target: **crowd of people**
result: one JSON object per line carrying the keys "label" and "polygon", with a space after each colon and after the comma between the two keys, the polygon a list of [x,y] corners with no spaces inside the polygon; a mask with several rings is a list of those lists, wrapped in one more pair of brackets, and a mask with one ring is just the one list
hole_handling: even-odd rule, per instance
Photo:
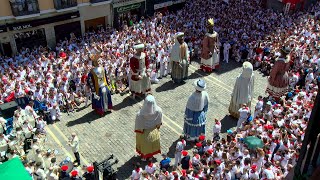
{"label": "crowd of people", "polygon": [[[1,56],[0,77],[0,102],[3,103],[24,97],[25,104],[29,104],[23,111],[29,114],[26,121],[18,111],[14,116],[13,131],[19,140],[18,134],[24,134],[24,138],[17,141],[23,142],[25,153],[31,148],[28,133],[41,137],[45,134],[44,128],[45,122],[41,116],[34,114],[32,101],[45,104],[49,111],[51,120],[59,119],[60,111],[72,112],[82,103],[88,106],[88,101],[91,97],[91,91],[86,82],[89,71],[93,66],[91,59],[97,58],[106,71],[110,92],[115,93],[123,92],[128,88],[130,71],[129,60],[134,54],[133,44],[145,43],[145,51],[149,58],[151,73],[151,82],[156,83],[166,76],[171,73],[170,58],[170,51],[174,42],[174,36],[176,32],[184,32],[192,59],[198,58],[201,52],[201,43],[206,31],[206,20],[214,17],[215,29],[219,35],[219,47],[225,53],[220,53],[226,63],[230,60],[241,61],[250,60],[254,66],[267,74],[271,71],[273,63],[278,52],[282,45],[291,46],[290,90],[286,96],[277,101],[271,99],[265,103],[260,97],[251,121],[245,121],[240,130],[233,132],[229,132],[227,138],[218,138],[220,124],[217,120],[214,130],[215,137],[200,138],[191,154],[177,146],[183,157],[176,165],[183,169],[181,172],[174,171],[170,172],[165,168],[158,173],[159,179],[236,179],[261,178],[280,179],[286,176],[294,165],[299,155],[299,150],[313,105],[318,87],[320,58],[319,49],[319,19],[308,14],[319,10],[319,4],[315,5],[309,12],[298,12],[291,15],[286,15],[269,10],[260,8],[256,1],[248,1],[232,0],[227,4],[220,1],[204,1],[196,0],[187,2],[184,8],[176,12],[161,14],[148,18],[144,18],[130,26],[124,25],[120,31],[108,28],[86,34],[82,37],[76,37],[72,34],[70,40],[61,40],[53,50],[47,47],[23,48],[13,57]],[[265,146],[255,151],[250,151],[241,140],[250,134],[262,138]],[[132,178],[137,179],[156,177],[155,171],[149,171],[147,166],[145,172],[137,165]],[[1,143],[9,144],[9,140],[3,131],[1,135]],[[17,149],[9,153],[7,159],[17,155]],[[39,168],[45,166],[40,157],[39,163],[33,164]],[[14,120],[23,119],[20,125]],[[2,120],[3,129],[6,120]],[[27,162],[26,167],[31,166]]]}

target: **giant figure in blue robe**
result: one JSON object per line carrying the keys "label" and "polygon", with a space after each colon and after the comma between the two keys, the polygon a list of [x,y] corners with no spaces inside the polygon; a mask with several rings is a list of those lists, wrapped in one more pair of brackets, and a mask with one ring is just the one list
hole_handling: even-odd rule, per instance
{"label": "giant figure in blue robe", "polygon": [[97,61],[93,61],[93,65],[96,67],[92,69],[88,75],[87,83],[88,83],[92,91],[92,109],[94,109],[96,113],[102,116],[103,115],[108,112],[112,112],[111,111],[113,107],[112,104],[111,95],[110,91],[108,87],[108,81],[105,69],[103,67],[99,66],[98,65]]}

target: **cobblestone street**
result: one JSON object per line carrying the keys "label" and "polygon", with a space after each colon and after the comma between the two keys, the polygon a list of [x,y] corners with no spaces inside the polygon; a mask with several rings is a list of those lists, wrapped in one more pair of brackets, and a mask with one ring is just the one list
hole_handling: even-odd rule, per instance
{"label": "cobblestone street", "polygon": [[[131,99],[128,94],[121,95],[117,94],[112,96],[114,107],[114,111],[101,118],[92,111],[91,107],[82,109],[69,116],[65,114],[60,122],[50,125],[48,129],[49,133],[48,146],[58,149],[60,153],[59,158],[63,158],[67,156],[73,156],[71,149],[66,144],[72,132],[76,132],[80,140],[80,153],[83,157],[82,164],[91,163],[95,161],[99,162],[105,159],[108,155],[113,154],[119,159],[118,168],[118,179],[128,179],[131,174],[133,168],[132,163],[140,161],[135,152],[135,135],[134,130],[135,116],[144,101],[139,102]],[[219,70],[209,75],[197,70],[199,66],[197,62],[192,63],[189,67],[189,78],[184,84],[180,85],[173,84],[169,76],[162,79],[160,84],[152,85],[152,89],[158,105],[162,108],[164,113],[163,124],[161,128],[161,140],[162,152],[169,152],[170,157],[174,159],[173,155],[176,141],[182,132],[184,111],[188,97],[194,90],[192,83],[197,79],[203,77],[207,84],[207,89],[210,99],[208,118],[208,122],[206,128],[206,135],[211,138],[213,123],[215,118],[220,119],[222,123],[222,133],[226,133],[226,130],[236,125],[236,120],[228,117],[228,108],[233,88],[236,78],[241,71],[241,64],[232,61],[228,64],[223,63]],[[255,71],[255,87],[254,100],[259,95],[265,95],[264,91],[267,83],[266,78],[261,75],[259,71]],[[256,100],[252,101],[252,107],[254,107]],[[160,155],[158,155],[156,160],[160,160]]]}

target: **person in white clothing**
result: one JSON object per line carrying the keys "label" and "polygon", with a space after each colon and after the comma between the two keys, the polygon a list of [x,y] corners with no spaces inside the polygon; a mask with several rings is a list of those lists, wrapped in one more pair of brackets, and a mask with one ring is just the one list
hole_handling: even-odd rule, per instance
{"label": "person in white clothing", "polygon": [[155,171],[156,171],[156,167],[158,167],[154,164],[153,164],[151,159],[147,161],[149,162],[148,163],[145,167],[145,171],[150,175],[154,175]]}
{"label": "person in white clothing", "polygon": [[78,165],[79,167],[80,163],[80,159],[79,148],[79,139],[76,134],[77,133],[72,133],[72,135],[71,139],[69,143],[69,146],[71,146],[73,152],[76,160],[75,159],[74,164]]}
{"label": "person in white clothing", "polygon": [[149,67],[151,67],[150,78],[151,83],[153,84],[157,84],[161,81],[158,79],[158,72],[156,68],[156,64],[150,64]]}
{"label": "person in white clothing", "polygon": [[143,172],[143,170],[140,166],[140,163],[138,163],[135,165],[135,169],[132,171],[131,180],[140,180],[142,172]]}
{"label": "person in white clothing", "polygon": [[220,139],[219,135],[221,131],[221,124],[219,120],[217,119],[215,119],[215,123],[213,127],[213,139]]}
{"label": "person in white clothing", "polygon": [[31,127],[35,127],[35,121],[34,119],[38,117],[36,112],[35,112],[33,108],[34,104],[35,103],[31,101],[25,108],[25,114],[27,117],[31,117],[29,119],[29,123],[33,126]]}
{"label": "person in white clothing", "polygon": [[244,104],[243,103],[242,108],[239,109],[239,114],[240,116],[237,123],[237,131],[240,131],[238,130],[242,127],[243,121],[244,123],[247,119],[250,112],[250,110],[246,104]]}
{"label": "person in white clothing", "polygon": [[54,121],[59,120],[59,119],[61,115],[60,108],[58,107],[56,103],[52,106],[53,107],[48,108],[48,110],[50,114],[51,120]]}
{"label": "person in white clothing", "polygon": [[225,42],[223,46],[224,47],[223,50],[224,48],[223,52],[224,56],[224,60],[222,61],[225,61],[227,64],[229,60],[229,51],[231,47],[231,45],[227,42]]}
{"label": "person in white clothing", "polygon": [[186,141],[184,140],[184,136],[180,136],[180,140],[177,142],[175,154],[175,162],[174,166],[177,167],[178,167],[181,162],[182,154],[182,152],[186,146]]}
{"label": "person in white clothing", "polygon": [[254,180],[258,180],[259,178],[259,172],[257,170],[257,165],[253,165],[252,164],[251,169],[249,172],[249,178]]}
{"label": "person in white clothing", "polygon": [[275,177],[275,175],[272,170],[271,165],[268,161],[266,164],[265,162],[265,168],[262,173],[262,179],[264,179],[264,178],[269,180],[273,180]]}
{"label": "person in white clothing", "polygon": [[34,179],[44,179],[46,178],[46,174],[44,170],[42,168],[42,164],[41,162],[37,162],[35,168],[35,172],[33,173],[34,177]]}
{"label": "person in white clothing", "polygon": [[262,96],[259,96],[258,99],[258,101],[255,107],[255,109],[253,119],[255,119],[259,113],[260,114],[262,112],[263,106],[264,102],[263,104],[263,100]]}
{"label": "person in white clothing", "polygon": [[52,167],[50,167],[48,172],[47,175],[47,180],[58,180],[59,178],[57,169],[55,169]]}
{"label": "person in white clothing", "polygon": [[91,100],[92,95],[91,94],[91,90],[89,85],[87,83],[85,86],[85,97],[86,95],[85,103],[85,107],[88,107],[88,103],[89,99]]}

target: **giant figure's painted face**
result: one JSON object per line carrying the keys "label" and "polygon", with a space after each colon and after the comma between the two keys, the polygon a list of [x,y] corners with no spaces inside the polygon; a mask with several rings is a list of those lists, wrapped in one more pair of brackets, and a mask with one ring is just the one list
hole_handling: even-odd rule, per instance
{"label": "giant figure's painted face", "polygon": [[104,74],[103,72],[103,68],[102,67],[98,67],[97,72],[96,74],[98,78],[103,78]]}

